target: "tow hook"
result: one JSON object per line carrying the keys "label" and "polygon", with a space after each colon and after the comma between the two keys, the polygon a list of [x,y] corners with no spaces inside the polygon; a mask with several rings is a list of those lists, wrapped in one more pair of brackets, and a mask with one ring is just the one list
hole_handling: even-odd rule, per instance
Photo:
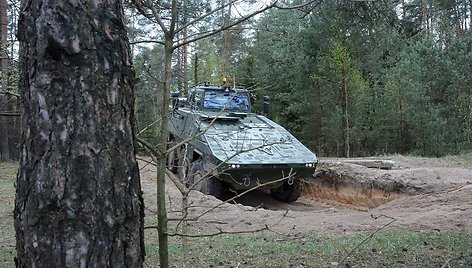
{"label": "tow hook", "polygon": [[245,176],[243,179],[243,184],[246,188],[247,187],[249,186],[251,182],[251,178],[249,176]]}
{"label": "tow hook", "polygon": [[293,185],[294,183],[295,176],[294,178],[294,176],[290,176],[288,179],[287,183],[289,184],[287,185]]}

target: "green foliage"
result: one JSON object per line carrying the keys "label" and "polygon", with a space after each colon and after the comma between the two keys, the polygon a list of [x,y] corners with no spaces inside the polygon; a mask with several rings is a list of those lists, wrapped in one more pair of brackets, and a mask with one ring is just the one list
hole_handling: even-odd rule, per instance
{"label": "green foliage", "polygon": [[[460,1],[415,1],[403,3],[396,1],[324,1],[308,13],[292,10],[273,9],[265,13],[257,20],[256,31],[252,34],[242,34],[237,28],[230,31],[230,79],[248,85],[254,92],[256,99],[253,106],[255,111],[261,112],[262,96],[267,95],[271,96],[271,109],[269,116],[292,132],[305,144],[322,156],[360,156],[397,153],[442,156],[472,149],[472,56],[472,33],[469,25],[465,23],[471,5]],[[154,120],[159,111],[158,102],[151,103],[154,88],[159,86],[159,82],[151,80],[145,70],[158,71],[161,50],[143,49],[137,58],[137,69],[140,82],[137,86],[138,130]],[[222,36],[215,36],[210,39],[199,40],[193,48],[190,63],[190,81],[220,83],[223,73],[221,65]],[[211,24],[222,23],[219,15],[212,21],[202,22],[202,29]],[[154,128],[146,131],[150,137],[159,129]],[[194,55],[199,56],[196,69]],[[160,78],[159,72],[152,75]]]}
{"label": "green foliage", "polygon": [[[210,39],[205,39],[198,42],[196,48],[196,52],[192,56],[190,71],[190,80],[192,81],[214,83],[212,84],[217,84],[221,83],[222,76],[221,75],[220,62],[220,58],[218,53],[218,49],[213,41],[209,38]],[[195,77],[195,69],[197,65],[197,77]],[[195,55],[197,55],[197,64],[195,64]]]}
{"label": "green foliage", "polygon": [[[263,93],[271,96],[273,100],[271,117],[286,127],[321,156],[345,156],[348,149],[353,156],[393,153],[411,153],[421,155],[439,156],[455,153],[472,148],[472,90],[472,72],[471,31],[458,31],[458,35],[451,34],[459,27],[456,20],[446,16],[456,7],[460,10],[465,10],[462,4],[452,2],[445,6],[432,2],[414,1],[404,6],[388,2],[377,2],[331,1],[320,4],[312,14],[304,19],[296,19],[296,13],[277,10],[269,11],[259,22],[254,48],[250,50],[253,77],[259,79]],[[423,8],[423,3],[435,7],[427,22],[421,21],[423,14],[432,10]]]}
{"label": "green foliage", "polygon": [[156,144],[159,128],[160,111],[161,107],[160,102],[162,94],[163,85],[162,84],[162,68],[163,54],[162,47],[157,46],[152,49],[144,49],[135,59],[136,72],[135,95],[135,109],[136,127],[138,136],[144,139],[151,144]]}
{"label": "green foliage", "polygon": [[[251,59],[253,66],[253,76],[262,89],[256,92],[259,101],[265,95],[271,96],[271,111],[270,116],[294,133],[305,142],[310,142],[310,134],[306,132],[303,126],[303,117],[306,113],[306,109],[316,108],[313,106],[304,107],[305,102],[298,101],[302,99],[309,101],[313,100],[314,94],[313,90],[314,88],[310,80],[310,74],[309,70],[313,64],[311,57],[306,57],[303,52],[307,46],[306,39],[303,38],[301,31],[303,28],[303,21],[294,19],[292,12],[276,10],[261,19],[259,28],[263,29],[256,34],[257,39],[251,52]],[[280,23],[277,19],[281,19],[285,23]],[[250,72],[246,71],[246,75]]]}

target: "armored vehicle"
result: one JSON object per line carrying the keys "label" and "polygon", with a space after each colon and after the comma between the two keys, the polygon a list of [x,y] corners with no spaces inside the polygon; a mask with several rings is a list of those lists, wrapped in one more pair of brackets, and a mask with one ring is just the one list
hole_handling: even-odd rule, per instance
{"label": "armored vehicle", "polygon": [[[315,170],[318,161],[316,156],[285,129],[265,116],[256,114],[251,112],[250,92],[241,87],[222,85],[210,85],[206,84],[193,87],[189,90],[188,97],[173,96],[171,112],[169,119],[169,142],[168,146],[176,149],[168,155],[167,167],[173,172],[188,186],[207,194],[221,198],[225,190],[243,191],[255,188],[270,190],[271,194],[277,199],[286,202],[296,201],[303,191],[304,179],[311,177]],[[270,100],[265,96],[263,109],[267,112]]]}

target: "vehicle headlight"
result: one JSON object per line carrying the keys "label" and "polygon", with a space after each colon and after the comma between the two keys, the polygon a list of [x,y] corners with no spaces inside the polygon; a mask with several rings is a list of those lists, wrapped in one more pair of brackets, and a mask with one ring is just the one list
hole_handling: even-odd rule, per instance
{"label": "vehicle headlight", "polygon": [[240,167],[240,165],[238,164],[231,164],[230,167],[231,169],[235,169]]}

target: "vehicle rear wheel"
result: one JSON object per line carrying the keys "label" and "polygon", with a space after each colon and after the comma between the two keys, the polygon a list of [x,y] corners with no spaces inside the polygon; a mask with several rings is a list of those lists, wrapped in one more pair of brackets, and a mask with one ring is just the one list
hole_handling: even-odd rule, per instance
{"label": "vehicle rear wheel", "polygon": [[205,169],[203,161],[199,159],[193,163],[188,177],[187,186],[190,187],[194,185],[193,189],[201,192],[205,194],[214,196],[221,199],[223,192],[223,185],[221,181],[214,177],[210,175],[211,176],[207,176],[208,170]]}
{"label": "vehicle rear wheel", "polygon": [[193,150],[186,145],[182,145],[179,150],[177,157],[178,166],[177,167],[177,174],[181,182],[186,182],[188,179],[190,167],[191,166],[190,164],[192,160],[191,157],[193,154]]}
{"label": "vehicle rear wheel", "polygon": [[297,200],[301,195],[303,191],[304,187],[304,181],[301,179],[294,178],[292,184],[289,184],[289,181],[284,182],[284,184],[279,187],[279,188],[271,190],[271,195],[278,200],[284,202],[292,202]]}
{"label": "vehicle rear wheel", "polygon": [[[177,149],[170,152],[169,153],[167,157],[167,167],[172,173],[176,174],[177,172],[178,162]],[[167,149],[173,148],[172,147],[176,144],[174,143],[176,142],[169,138]]]}

